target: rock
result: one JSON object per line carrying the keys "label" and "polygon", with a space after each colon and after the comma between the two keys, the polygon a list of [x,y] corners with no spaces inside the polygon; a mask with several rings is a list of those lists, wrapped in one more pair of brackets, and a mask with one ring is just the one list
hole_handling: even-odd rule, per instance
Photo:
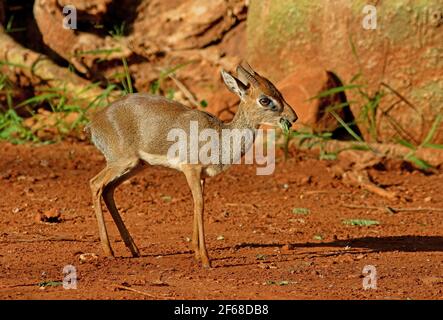
{"label": "rock", "polygon": [[[353,83],[366,85],[362,90],[372,97],[380,90],[384,93],[377,110],[390,110],[385,114],[377,111],[376,122],[377,140],[388,142],[401,138],[411,140],[419,144],[423,140],[437,115],[443,111],[443,66],[440,47],[443,42],[441,0],[428,0],[424,6],[412,0],[383,1],[377,3],[377,28],[368,30],[361,25],[365,16],[363,9],[368,3],[362,0],[354,1],[341,0],[333,1],[308,1],[290,0],[286,1],[258,0],[250,2],[248,14],[248,59],[251,65],[269,75],[271,79],[279,81],[292,74],[301,78],[308,74],[299,88],[314,87],[303,95],[308,96],[319,89],[323,80],[315,81],[315,74],[322,78],[322,71],[333,71],[347,85],[357,74],[362,73]],[[356,101],[350,106],[357,119],[367,101],[356,89],[346,91],[348,101]],[[359,127],[366,140],[372,141],[376,140],[370,133],[366,121],[360,121]],[[434,137],[434,143],[443,143],[443,126],[440,127]],[[303,94],[295,91],[294,96],[301,102]],[[400,130],[392,123],[392,119],[405,130]]]}
{"label": "rock", "polygon": [[[277,86],[285,98],[286,101],[291,105],[298,115],[299,119],[294,126],[295,129],[301,128],[308,126],[312,128],[317,132],[332,132],[341,126],[335,117],[329,113],[327,108],[336,105],[341,104],[346,102],[346,96],[340,92],[317,99],[312,98],[327,90],[338,87],[343,85],[336,75],[332,72],[326,71],[322,68],[318,68],[314,67],[305,69],[296,73],[292,73],[279,82]],[[344,106],[334,110],[339,117],[348,123],[352,122],[354,117],[348,106]]]}

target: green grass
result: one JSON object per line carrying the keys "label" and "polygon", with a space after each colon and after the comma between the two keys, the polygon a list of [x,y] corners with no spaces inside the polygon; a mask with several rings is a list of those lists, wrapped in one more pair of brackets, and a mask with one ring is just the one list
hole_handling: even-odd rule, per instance
{"label": "green grass", "polygon": [[122,62],[124,67],[124,72],[125,76],[123,81],[122,82],[125,94],[131,94],[134,92],[132,84],[131,76],[129,70],[127,62],[125,58],[122,58]]}
{"label": "green grass", "polygon": [[[5,97],[0,102],[3,107],[0,111],[0,139],[17,144],[27,142],[39,143],[46,142],[54,142],[63,139],[72,133],[79,133],[88,120],[88,113],[94,109],[106,106],[113,100],[121,96],[134,92],[132,81],[126,59],[122,58],[123,73],[114,75],[108,78],[105,84],[97,82],[86,87],[74,97],[64,88],[51,88],[41,89],[31,97],[18,102],[14,97],[14,85],[4,74],[0,74],[0,96]],[[108,55],[115,52],[121,51],[121,47],[111,49],[99,49],[75,53],[79,55]],[[77,97],[94,88],[102,87],[102,93],[94,99],[87,101]],[[51,122],[47,124],[38,120],[43,117],[35,110],[42,109],[52,111]],[[24,69],[30,69],[26,66],[6,61],[0,61],[0,67],[4,67]],[[46,138],[43,142],[37,132],[49,129],[57,133],[51,138]],[[25,112],[37,122],[32,129],[27,127],[22,116]],[[112,30],[111,35],[117,38],[124,35],[124,22],[121,26],[117,26]],[[64,120],[75,112],[75,120],[68,122]],[[7,30],[12,31],[12,18],[8,23]],[[74,73],[74,69],[71,64],[68,69]]]}
{"label": "green grass", "polygon": [[109,33],[113,38],[118,39],[119,39],[125,36],[126,22],[124,21],[119,25],[114,25],[113,28]]}
{"label": "green grass", "polygon": [[150,93],[155,95],[159,95],[164,93],[168,89],[164,90],[162,87],[164,82],[168,77],[169,75],[173,75],[174,74],[179,70],[193,63],[195,63],[196,62],[192,60],[192,61],[185,62],[177,65],[173,67],[163,69],[160,72],[158,79],[151,83],[150,88]]}
{"label": "green grass", "polygon": [[[420,169],[425,170],[430,170],[434,168],[427,162],[416,154],[417,150],[421,148],[430,148],[442,150],[443,145],[433,143],[434,138],[443,118],[442,114],[437,115],[433,122],[431,127],[421,143],[417,142],[408,134],[408,130],[403,127],[385,111],[380,111],[380,105],[387,93],[384,89],[387,89],[414,109],[417,109],[399,93],[381,81],[375,93],[370,94],[367,88],[368,81],[365,77],[361,66],[361,62],[355,46],[351,37],[349,40],[352,52],[359,66],[359,70],[352,78],[349,83],[325,90],[307,100],[308,101],[327,97],[339,93],[345,93],[347,97],[351,92],[360,97],[363,104],[360,108],[360,113],[352,123],[346,123],[340,116],[338,111],[343,108],[349,108],[357,102],[349,101],[337,103],[326,107],[325,111],[335,118],[340,127],[344,128],[351,138],[359,144],[350,147],[342,149],[332,153],[326,153],[324,147],[332,136],[332,132],[316,133],[306,131],[292,132],[288,133],[283,129],[284,143],[280,146],[283,150],[287,159],[289,141],[293,138],[298,138],[301,146],[306,142],[308,148],[319,145],[320,149],[320,159],[329,160],[334,160],[340,152],[350,149],[361,150],[368,150],[377,153],[370,145],[371,142],[380,142],[378,135],[378,121],[380,114],[386,118],[400,137],[395,139],[395,142],[412,150],[404,156],[404,160],[411,163]],[[367,141],[362,138],[359,134],[352,129],[352,125],[356,125],[368,133]],[[358,81],[362,83],[355,83]]]}
{"label": "green grass", "polygon": [[431,143],[442,120],[443,120],[443,116],[439,113],[434,120],[427,134],[421,143],[417,146],[411,142],[404,139],[397,139],[398,143],[410,149],[412,151],[405,155],[404,159],[412,163],[422,170],[429,170],[433,168],[429,163],[422,159],[417,156],[416,153],[419,148],[443,149],[443,145]]}
{"label": "green grass", "polygon": [[338,154],[337,152],[327,152],[325,149],[326,143],[332,139],[332,132],[315,133],[310,128],[305,128],[304,130],[296,131],[291,130],[288,134],[284,136],[284,141],[283,145],[278,146],[283,149],[286,157],[287,158],[289,146],[289,142],[293,139],[297,139],[300,146],[303,146],[309,149],[318,146],[320,150],[319,158],[322,160],[335,160]]}
{"label": "green grass", "polygon": [[45,281],[38,283],[38,286],[41,287],[52,287],[63,286],[63,282],[61,281]]}

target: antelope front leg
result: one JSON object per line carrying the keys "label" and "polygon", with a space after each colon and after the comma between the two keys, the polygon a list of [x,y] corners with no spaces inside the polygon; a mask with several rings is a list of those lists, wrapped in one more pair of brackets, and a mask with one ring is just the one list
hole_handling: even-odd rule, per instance
{"label": "antelope front leg", "polygon": [[193,227],[194,227],[192,240],[196,258],[200,257],[202,262],[203,267],[210,268],[210,261],[207,253],[204,234],[203,215],[204,210],[203,195],[203,186],[204,184],[201,179],[201,167],[199,166],[188,165],[182,169],[187,179],[188,184],[191,190],[194,202],[194,220]]}

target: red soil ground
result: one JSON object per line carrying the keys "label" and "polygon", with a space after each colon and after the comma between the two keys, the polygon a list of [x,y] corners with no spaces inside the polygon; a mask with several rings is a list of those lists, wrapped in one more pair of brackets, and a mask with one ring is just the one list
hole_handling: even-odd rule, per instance
{"label": "red soil ground", "polygon": [[[390,201],[361,189],[347,186],[335,178],[331,168],[335,161],[319,161],[314,153],[297,151],[288,161],[278,163],[273,176],[256,176],[254,166],[235,166],[225,173],[208,181],[206,192],[206,235],[213,268],[205,271],[194,261],[189,242],[192,226],[192,200],[183,175],[165,168],[150,167],[117,190],[116,200],[126,224],[142,253],[141,258],[131,258],[108,213],[106,219],[117,258],[107,258],[102,255],[88,182],[104,165],[103,157],[90,145],[65,143],[38,147],[26,145],[18,146],[0,143],[0,299],[314,299],[425,299],[443,299],[443,211],[406,211],[393,214],[383,210],[353,209],[343,205],[443,208],[442,173],[427,175],[418,171],[408,171],[397,166],[389,170],[373,169],[368,170],[374,181],[388,190],[397,192],[402,196],[396,201]],[[38,283],[63,280],[63,267],[69,264],[76,266],[78,277],[77,290],[66,290],[60,285],[40,288]],[[362,270],[367,265],[375,265],[377,273],[377,290],[364,290]],[[61,212],[61,223],[46,223],[36,220],[37,215],[48,211]],[[343,219],[375,219],[381,224],[365,227],[344,225]],[[81,261],[80,256],[85,253],[95,253],[99,258]],[[147,294],[118,289],[115,285],[123,285]],[[292,213],[294,208],[308,208],[309,214]]]}

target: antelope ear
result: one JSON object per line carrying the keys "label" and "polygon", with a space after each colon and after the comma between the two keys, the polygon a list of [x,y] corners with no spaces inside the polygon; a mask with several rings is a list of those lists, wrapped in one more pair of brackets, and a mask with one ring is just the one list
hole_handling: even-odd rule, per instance
{"label": "antelope ear", "polygon": [[221,73],[224,82],[230,91],[236,94],[241,98],[239,99],[243,99],[246,94],[247,89],[248,87],[239,80],[224,70],[222,70]]}

